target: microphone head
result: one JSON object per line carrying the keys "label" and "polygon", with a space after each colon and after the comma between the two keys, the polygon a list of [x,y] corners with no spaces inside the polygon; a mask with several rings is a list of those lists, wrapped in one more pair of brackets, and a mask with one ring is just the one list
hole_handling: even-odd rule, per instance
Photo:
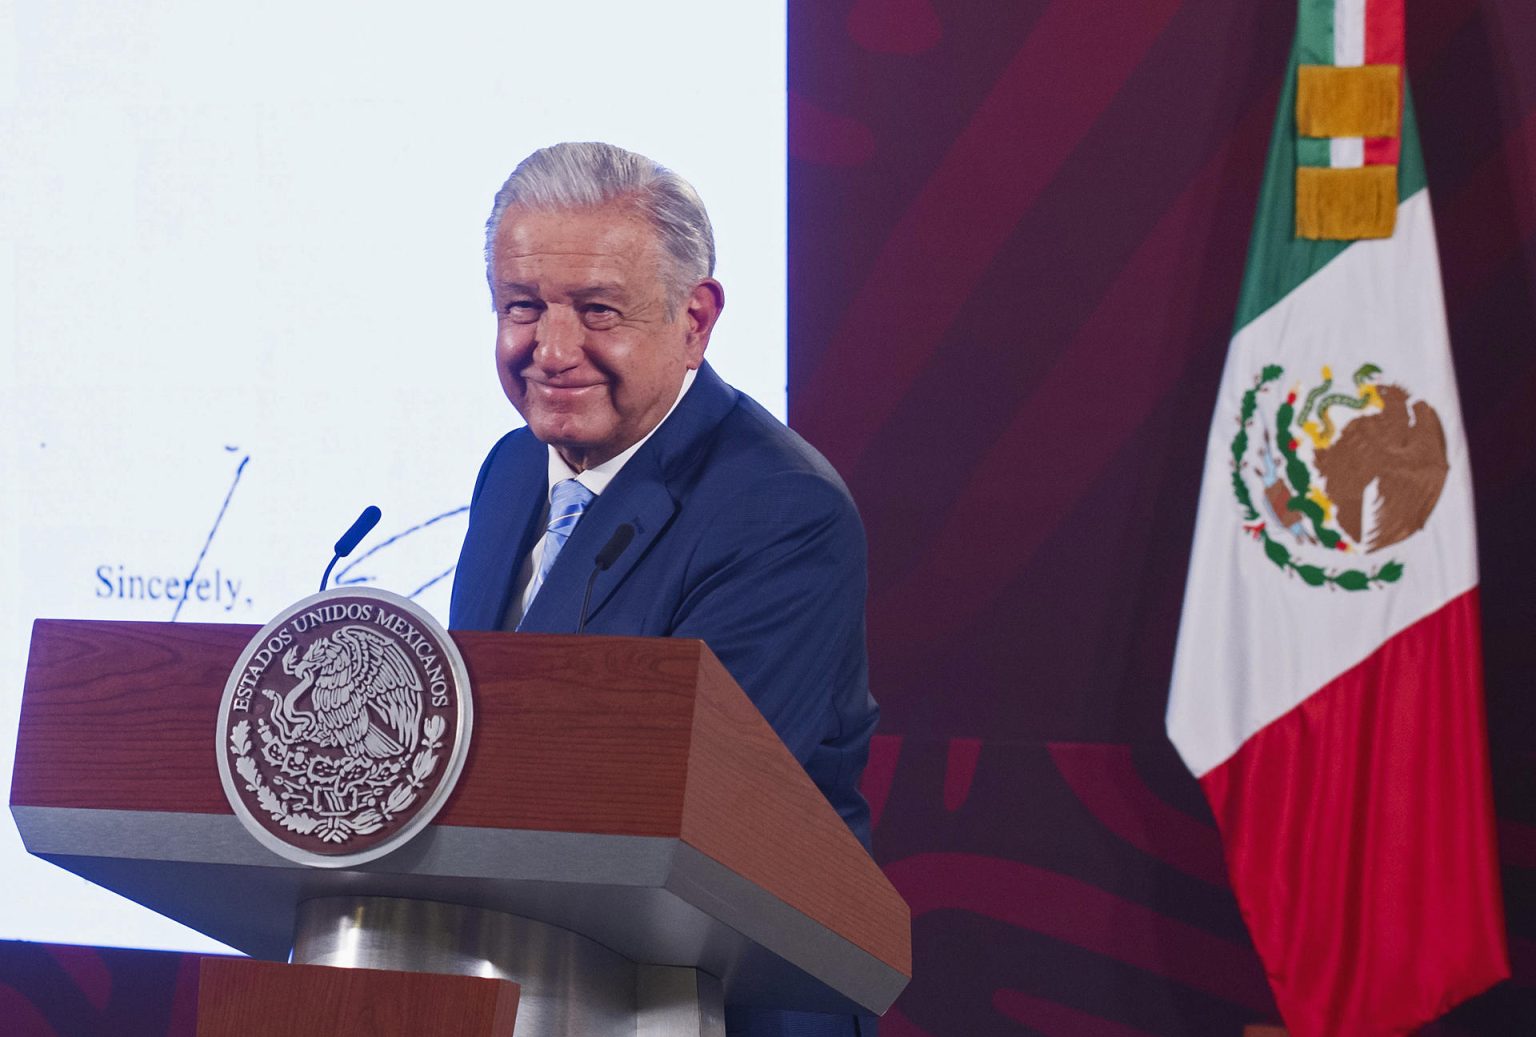
{"label": "microphone head", "polygon": [[608,541],[594,559],[594,564],[598,571],[607,571],[612,565],[630,544],[636,533],[635,527],[629,523],[624,523],[618,527]]}
{"label": "microphone head", "polygon": [[380,520],[382,511],[376,506],[367,506],[352,525],[335,544],[334,550],[337,557],[346,557]]}

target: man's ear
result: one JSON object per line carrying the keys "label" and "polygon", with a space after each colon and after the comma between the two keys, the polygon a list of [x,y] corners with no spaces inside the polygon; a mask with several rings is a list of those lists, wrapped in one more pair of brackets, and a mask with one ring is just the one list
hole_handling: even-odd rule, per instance
{"label": "man's ear", "polygon": [[712,277],[698,283],[691,291],[686,301],[684,317],[687,329],[686,349],[689,369],[695,369],[701,364],[713,329],[724,307],[724,293],[722,285]]}

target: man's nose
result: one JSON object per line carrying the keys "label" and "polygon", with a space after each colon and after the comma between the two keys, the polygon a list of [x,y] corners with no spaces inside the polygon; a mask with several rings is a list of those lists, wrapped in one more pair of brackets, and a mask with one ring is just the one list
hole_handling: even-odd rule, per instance
{"label": "man's nose", "polygon": [[544,370],[555,372],[565,370],[577,365],[581,361],[584,330],[576,313],[564,307],[550,306],[541,315],[536,328],[536,339],[532,359],[534,363]]}

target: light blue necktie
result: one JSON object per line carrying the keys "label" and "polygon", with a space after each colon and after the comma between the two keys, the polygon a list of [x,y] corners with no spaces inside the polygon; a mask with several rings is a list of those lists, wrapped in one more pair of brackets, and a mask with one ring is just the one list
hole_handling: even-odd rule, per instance
{"label": "light blue necktie", "polygon": [[537,595],[566,542],[586,509],[596,497],[592,491],[575,479],[567,479],[555,484],[551,494],[550,518],[543,540],[543,549],[540,565],[534,581],[532,594],[527,598],[531,603]]}

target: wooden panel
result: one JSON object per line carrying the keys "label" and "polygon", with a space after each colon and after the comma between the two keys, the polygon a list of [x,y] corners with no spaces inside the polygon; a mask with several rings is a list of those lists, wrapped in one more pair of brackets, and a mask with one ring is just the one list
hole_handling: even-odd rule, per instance
{"label": "wooden panel", "polygon": [[424,1034],[452,1034],[458,1037],[512,1037],[519,996],[519,985],[508,981],[476,977],[286,964],[253,960],[209,957],[199,962],[198,1037],[417,1037]]}
{"label": "wooden panel", "polygon": [[[570,637],[455,632],[474,688],[475,730],[460,786],[437,819],[440,824],[631,835],[676,836],[680,829],[693,693],[702,643],[678,640],[586,637],[575,652]],[[226,678],[257,627],[41,620],[34,627],[11,798],[16,805],[229,814],[215,763],[217,713]]]}
{"label": "wooden panel", "polygon": [[34,624],[13,774],[12,804],[42,806],[82,806],[109,809],[159,809],[203,813],[231,813],[220,784],[215,753],[217,708],[230,671],[256,626],[40,620]]}
{"label": "wooden panel", "polygon": [[837,814],[829,808],[805,772],[712,653],[701,653],[697,709],[683,830],[684,840],[734,872],[750,879],[909,977],[911,973],[910,910]]}
{"label": "wooden panel", "polygon": [[680,829],[700,642],[639,638],[582,637],[455,632],[475,689],[476,723],[465,775],[437,821],[442,824],[636,835],[676,836]]}

